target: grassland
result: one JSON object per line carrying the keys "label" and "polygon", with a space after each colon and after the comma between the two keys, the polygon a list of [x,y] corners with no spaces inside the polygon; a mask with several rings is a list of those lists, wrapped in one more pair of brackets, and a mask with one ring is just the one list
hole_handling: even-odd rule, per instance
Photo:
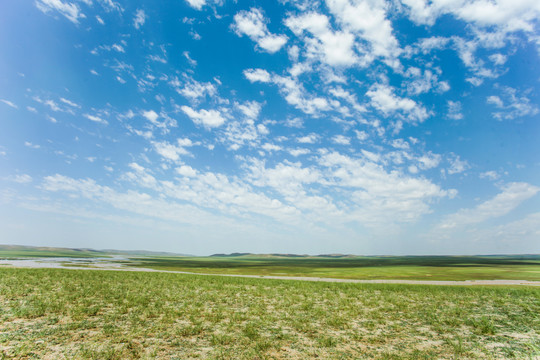
{"label": "grassland", "polygon": [[540,356],[540,289],[533,287],[452,287],[326,283],[215,277],[160,273],[67,270],[63,269],[18,269],[0,268],[0,359],[126,359],[147,358],[168,359],[356,359],[360,358],[413,359],[535,358]]}
{"label": "grassland", "polygon": [[540,280],[540,256],[536,255],[520,256],[415,256],[393,257],[356,257],[352,256],[340,257],[257,256],[250,255],[229,257],[147,257],[134,259],[126,265],[164,270],[172,270],[198,273],[223,274],[298,276],[302,276],[349,279],[392,279],[415,280],[488,280],[499,279]]}

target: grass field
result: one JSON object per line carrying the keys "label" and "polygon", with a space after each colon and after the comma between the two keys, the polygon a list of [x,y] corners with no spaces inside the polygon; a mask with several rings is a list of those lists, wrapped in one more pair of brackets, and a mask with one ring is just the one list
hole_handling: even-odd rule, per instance
{"label": "grass field", "polygon": [[325,283],[197,276],[193,275],[52,269],[16,269],[0,268],[0,358],[35,359],[126,359],[133,358],[182,359],[200,358],[209,359],[356,359],[360,358],[413,359],[540,358],[540,289],[533,287],[453,287]]}
{"label": "grass field", "polygon": [[540,280],[540,256],[536,255],[522,256],[421,256],[387,257],[308,257],[264,256],[245,255],[233,257],[149,257],[134,259],[126,265],[165,270],[173,270],[199,273],[222,274],[301,276],[353,279],[397,279],[420,280],[486,280],[499,279]]}

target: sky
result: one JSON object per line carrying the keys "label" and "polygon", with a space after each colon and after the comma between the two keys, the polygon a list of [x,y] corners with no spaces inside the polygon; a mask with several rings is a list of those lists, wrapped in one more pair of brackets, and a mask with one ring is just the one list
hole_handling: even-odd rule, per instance
{"label": "sky", "polygon": [[540,253],[540,2],[536,0],[283,0],[277,1],[207,0],[131,1],[101,0],[26,0],[0,2],[0,243],[45,246],[159,250],[199,255],[236,252],[318,254],[343,253],[363,255],[446,254],[507,254]]}

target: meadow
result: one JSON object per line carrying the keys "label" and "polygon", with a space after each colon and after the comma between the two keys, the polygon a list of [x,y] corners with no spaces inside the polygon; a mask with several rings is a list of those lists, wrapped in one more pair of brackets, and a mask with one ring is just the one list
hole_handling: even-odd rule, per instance
{"label": "meadow", "polygon": [[536,287],[474,287],[328,283],[157,273],[55,269],[17,269],[0,267],[0,359],[312,359],[435,359],[527,359],[540,357],[540,289]]}
{"label": "meadow", "polygon": [[495,279],[540,280],[540,255],[494,256],[373,256],[369,257],[353,256],[308,256],[252,255],[248,254],[235,256],[188,257],[146,257],[134,258],[125,264],[129,266],[166,270],[213,274],[297,276],[350,279],[389,279],[412,280],[491,280]]}

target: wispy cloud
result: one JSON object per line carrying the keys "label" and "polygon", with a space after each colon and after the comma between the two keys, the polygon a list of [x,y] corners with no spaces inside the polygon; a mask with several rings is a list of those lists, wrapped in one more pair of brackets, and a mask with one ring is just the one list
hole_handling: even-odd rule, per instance
{"label": "wispy cloud", "polygon": [[78,5],[74,3],[64,2],[60,0],[36,0],[36,5],[38,9],[45,13],[48,13],[52,11],[57,11],[73,23],[78,24],[80,19],[87,18],[81,11]]}
{"label": "wispy cloud", "polygon": [[502,187],[502,191],[493,198],[482,203],[473,208],[467,209],[462,209],[455,213],[446,217],[444,221],[438,226],[442,229],[449,229],[471,224],[479,223],[491,219],[500,217],[509,213],[526,200],[536,195],[540,190],[538,187],[525,183],[510,183]]}
{"label": "wispy cloud", "polygon": [[0,101],[9,106],[15,109],[18,109],[18,106],[12,102],[8,100],[2,99],[0,99]]}

